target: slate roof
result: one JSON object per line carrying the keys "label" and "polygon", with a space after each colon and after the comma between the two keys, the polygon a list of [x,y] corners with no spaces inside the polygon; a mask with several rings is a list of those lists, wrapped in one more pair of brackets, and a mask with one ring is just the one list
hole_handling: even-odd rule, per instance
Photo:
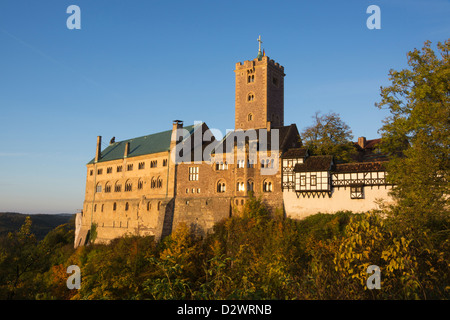
{"label": "slate roof", "polygon": [[[125,146],[127,142],[130,142],[129,153],[127,158],[167,151],[170,149],[172,130],[169,130],[140,137],[130,139],[112,143],[108,147],[101,151],[101,156],[98,162],[103,162],[120,159],[124,159]],[[191,134],[193,133],[196,126],[194,125],[182,127]],[[93,164],[96,158],[94,158],[87,164]]]}
{"label": "slate roof", "polygon": [[308,154],[308,150],[306,147],[303,147],[299,148],[291,148],[283,154],[282,158],[290,159],[291,158],[305,158]]}
{"label": "slate roof", "polygon": [[307,172],[322,171],[326,171],[331,170],[334,162],[333,161],[333,157],[331,156],[325,155],[323,156],[311,156],[307,158],[304,162],[304,163],[299,164],[301,163],[296,164],[293,171],[296,172]]}

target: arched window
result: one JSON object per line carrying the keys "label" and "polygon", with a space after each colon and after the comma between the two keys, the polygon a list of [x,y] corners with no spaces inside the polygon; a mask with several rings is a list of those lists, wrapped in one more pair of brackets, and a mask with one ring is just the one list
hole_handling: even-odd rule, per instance
{"label": "arched window", "polygon": [[266,192],[271,192],[273,191],[272,186],[272,182],[267,180],[266,179],[263,183],[263,191]]}
{"label": "arched window", "polygon": [[248,102],[254,101],[255,97],[256,96],[252,93],[249,93],[248,96]]}
{"label": "arched window", "polygon": [[245,191],[245,187],[244,182],[240,181],[238,181],[236,187],[236,191]]}
{"label": "arched window", "polygon": [[108,182],[105,183],[104,192],[106,193],[110,193],[111,191],[111,184]]}
{"label": "arched window", "polygon": [[254,187],[254,182],[252,180],[248,180],[247,183],[247,190],[249,191],[253,191]]}
{"label": "arched window", "polygon": [[96,186],[96,192],[99,193],[102,191],[102,187],[100,183],[99,182]]}
{"label": "arched window", "polygon": [[140,191],[143,187],[143,181],[140,179],[139,179],[138,184],[138,188]]}
{"label": "arched window", "polygon": [[247,117],[248,122],[249,121],[252,121],[253,119],[253,114],[251,113],[249,113]]}
{"label": "arched window", "polygon": [[113,211],[116,211],[117,205],[115,201],[113,204]]}
{"label": "arched window", "polygon": [[121,183],[120,185],[119,181],[116,181],[114,189],[115,192],[121,192]]}
{"label": "arched window", "polygon": [[161,201],[159,201],[157,205],[157,209],[159,212],[161,205]]}
{"label": "arched window", "polygon": [[156,188],[156,179],[153,177],[152,176],[151,183],[151,188]]}
{"label": "arched window", "polygon": [[125,207],[125,211],[128,211],[129,207],[129,203],[127,202],[126,201]]}
{"label": "arched window", "polygon": [[127,192],[132,191],[132,182],[129,180],[127,180],[125,184],[125,191]]}
{"label": "arched window", "polygon": [[226,185],[224,181],[223,180],[219,180],[217,184],[217,191],[218,193],[222,193],[226,192]]}
{"label": "arched window", "polygon": [[147,211],[150,211],[151,209],[151,204],[150,200],[147,204]]}
{"label": "arched window", "polygon": [[162,180],[159,176],[157,179],[157,188],[161,188],[162,186]]}
{"label": "arched window", "polygon": [[94,212],[96,212],[97,204],[95,204],[94,207]]}
{"label": "arched window", "polygon": [[101,212],[105,211],[104,210],[104,204],[102,204],[101,208]]}

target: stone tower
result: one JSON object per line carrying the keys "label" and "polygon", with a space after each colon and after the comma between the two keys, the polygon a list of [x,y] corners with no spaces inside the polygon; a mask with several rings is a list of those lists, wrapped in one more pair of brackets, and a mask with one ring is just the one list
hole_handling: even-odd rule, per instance
{"label": "stone tower", "polygon": [[236,63],[235,75],[236,79],[235,102],[235,129],[244,129],[242,130],[267,128],[284,125],[284,67],[273,61],[261,51],[261,41],[259,37],[260,46],[257,57],[253,60]]}

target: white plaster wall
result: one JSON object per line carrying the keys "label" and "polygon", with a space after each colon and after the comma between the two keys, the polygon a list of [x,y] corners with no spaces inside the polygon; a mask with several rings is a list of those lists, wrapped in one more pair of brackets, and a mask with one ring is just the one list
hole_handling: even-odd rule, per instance
{"label": "white plaster wall", "polygon": [[326,195],[319,198],[317,195],[313,198],[312,194],[309,199],[308,196],[303,197],[300,193],[298,199],[294,190],[283,190],[283,196],[284,204],[287,217],[295,219],[301,219],[319,212],[324,213],[334,213],[338,211],[343,211],[347,210],[358,213],[380,208],[375,201],[382,199],[386,204],[392,202],[391,198],[388,194],[391,188],[390,186],[372,186],[374,187],[366,186],[364,188],[364,199],[350,199],[350,187],[346,187],[334,188],[330,198]]}

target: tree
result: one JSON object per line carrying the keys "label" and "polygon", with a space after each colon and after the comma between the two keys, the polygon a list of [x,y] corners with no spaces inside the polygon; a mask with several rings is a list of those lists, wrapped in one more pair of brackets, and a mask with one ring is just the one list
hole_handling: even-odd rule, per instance
{"label": "tree", "polygon": [[301,135],[304,143],[313,155],[333,155],[339,161],[350,161],[352,154],[356,151],[351,140],[353,139],[352,132],[347,124],[342,121],[339,114],[331,113],[320,115],[320,112],[316,112],[313,125],[304,129]]}
{"label": "tree", "polygon": [[390,70],[389,74],[390,86],[381,87],[381,101],[375,105],[379,108],[387,108],[391,114],[384,120],[384,124],[380,130],[382,137],[382,149],[390,155],[391,159],[388,166],[389,180],[397,187],[391,192],[399,204],[394,211],[404,223],[415,227],[429,225],[448,216],[449,199],[450,139],[450,61],[449,57],[450,39],[443,43],[438,42],[439,57],[431,48],[431,41],[426,41],[421,51],[416,48],[407,54],[409,69],[404,69],[400,71]]}
{"label": "tree", "polygon": [[37,250],[37,242],[34,234],[31,233],[31,218],[28,216],[19,231],[9,233],[7,237],[2,239],[0,243],[0,298],[10,300],[18,296],[22,298],[27,296],[24,286],[39,268],[39,253]]}

